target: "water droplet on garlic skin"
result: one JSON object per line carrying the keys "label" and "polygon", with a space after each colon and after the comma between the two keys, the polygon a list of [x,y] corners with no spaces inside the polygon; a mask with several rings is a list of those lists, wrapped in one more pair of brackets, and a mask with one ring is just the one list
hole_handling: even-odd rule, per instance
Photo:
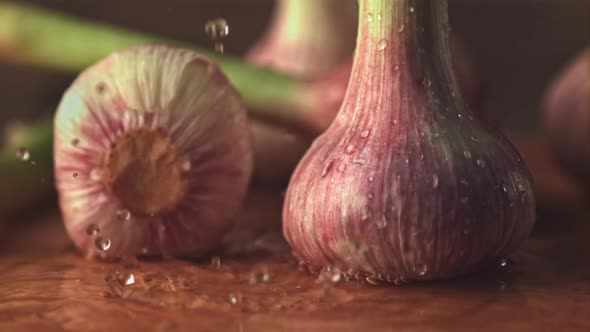
{"label": "water droplet on garlic skin", "polygon": [[435,189],[437,188],[439,183],[439,179],[437,175],[433,175],[432,183],[432,187]]}
{"label": "water droplet on garlic skin", "polygon": [[472,155],[471,154],[468,150],[464,150],[464,153],[463,153],[466,158],[470,159]]}
{"label": "water droplet on garlic skin", "polygon": [[238,304],[242,301],[243,297],[240,293],[230,293],[229,296],[229,302],[234,305]]}
{"label": "water droplet on garlic skin", "polygon": [[115,216],[117,220],[122,221],[127,221],[131,219],[131,215],[132,216],[130,211],[126,209],[120,209],[115,212]]}
{"label": "water droplet on garlic skin", "polygon": [[337,171],[341,173],[345,171],[346,169],[346,165],[343,163],[342,163],[337,167]]}
{"label": "water droplet on garlic skin", "polygon": [[88,226],[86,230],[87,235],[91,236],[95,236],[99,234],[100,232],[100,231],[99,227],[95,224],[92,224]]}
{"label": "water droplet on garlic skin", "polygon": [[221,269],[221,258],[218,256],[212,256],[211,259],[211,266],[215,268],[216,269]]}
{"label": "water droplet on garlic skin", "polygon": [[481,159],[478,159],[476,162],[476,163],[479,167],[484,168],[486,165],[485,161]]}
{"label": "water droplet on garlic skin", "polygon": [[383,39],[379,41],[377,45],[377,49],[380,51],[382,51],[386,49],[388,45],[388,41],[385,39]]}
{"label": "water droplet on garlic skin", "polygon": [[345,148],[345,152],[348,154],[352,154],[354,152],[355,146],[351,144],[349,145]]}
{"label": "water droplet on garlic skin", "polygon": [[28,161],[30,158],[30,152],[25,148],[19,148],[16,152],[16,156],[19,160],[24,161]]}
{"label": "water droplet on garlic skin", "polygon": [[372,13],[368,13],[367,16],[367,22],[371,23],[372,21],[373,23],[374,17]]}
{"label": "water droplet on garlic skin", "polygon": [[428,266],[425,264],[420,264],[416,266],[415,267],[415,271],[421,276],[425,276],[428,270]]}
{"label": "water droplet on garlic skin", "polygon": [[111,240],[107,238],[99,237],[97,237],[95,241],[95,245],[98,250],[105,251],[109,250],[111,246]]}
{"label": "water droplet on garlic skin", "polygon": [[370,134],[370,130],[367,129],[367,130],[362,131],[360,135],[360,137],[364,139],[368,138]]}
{"label": "water droplet on garlic skin", "polygon": [[134,284],[135,284],[135,278],[133,274],[128,274],[127,276],[123,278],[123,286],[130,286]]}
{"label": "water droplet on garlic skin", "polygon": [[214,41],[218,40],[223,39],[229,35],[229,26],[225,18],[218,18],[207,21],[205,25],[205,32],[210,39]]}

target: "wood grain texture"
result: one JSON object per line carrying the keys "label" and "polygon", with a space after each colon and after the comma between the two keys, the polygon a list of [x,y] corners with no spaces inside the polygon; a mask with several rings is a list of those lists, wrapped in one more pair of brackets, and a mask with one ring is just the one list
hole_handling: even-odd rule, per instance
{"label": "wood grain texture", "polygon": [[[590,309],[590,252],[587,198],[553,167],[537,139],[526,139],[518,144],[535,174],[539,191],[539,219],[533,236],[514,257],[510,268],[494,268],[451,281],[428,282],[398,286],[375,286],[362,281],[324,283],[295,264],[279,234],[281,201],[280,193],[257,190],[250,196],[235,231],[215,254],[220,256],[221,265],[211,264],[210,260],[154,259],[108,263],[86,260],[75,252],[64,232],[57,212],[45,213],[4,232],[0,244],[0,331],[136,331],[143,330],[168,331],[440,331],[588,331],[590,324],[586,314]],[[131,273],[134,277],[134,284],[123,286]],[[263,281],[265,272],[270,280]]]}

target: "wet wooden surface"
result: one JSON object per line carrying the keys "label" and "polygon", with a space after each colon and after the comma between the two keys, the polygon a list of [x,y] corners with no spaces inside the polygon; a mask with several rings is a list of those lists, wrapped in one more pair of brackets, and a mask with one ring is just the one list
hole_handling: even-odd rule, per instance
{"label": "wet wooden surface", "polygon": [[590,223],[586,197],[566,178],[556,171],[539,141],[529,139],[519,144],[534,173],[539,191],[539,218],[533,236],[519,252],[512,257],[513,263],[505,267],[498,266],[455,280],[394,286],[372,285],[364,281],[323,281],[299,268],[290,257],[289,250],[278,236],[281,199],[280,193],[260,190],[251,195],[237,230],[218,253],[219,259],[207,257],[201,260],[156,259],[107,263],[86,260],[76,253],[64,232],[57,211],[52,211],[24,220],[3,232],[0,243],[0,331],[129,331],[144,330],[169,331],[454,331],[588,331],[590,307]]}

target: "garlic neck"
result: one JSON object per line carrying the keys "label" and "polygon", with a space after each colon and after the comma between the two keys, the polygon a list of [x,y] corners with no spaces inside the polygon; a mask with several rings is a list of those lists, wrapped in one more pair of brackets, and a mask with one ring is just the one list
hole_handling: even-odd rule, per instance
{"label": "garlic neck", "polygon": [[[413,100],[427,101],[455,107],[459,112],[463,112],[459,102],[460,92],[456,83],[451,64],[449,41],[449,29],[446,0],[359,0],[359,24],[356,53],[347,95],[344,104],[358,104],[359,99],[363,99],[363,105],[386,106],[391,102],[399,107],[389,107],[391,112],[402,112],[404,103],[411,106]],[[344,117],[365,111],[357,107],[344,107],[342,111]],[[430,107],[435,112],[438,107]]]}

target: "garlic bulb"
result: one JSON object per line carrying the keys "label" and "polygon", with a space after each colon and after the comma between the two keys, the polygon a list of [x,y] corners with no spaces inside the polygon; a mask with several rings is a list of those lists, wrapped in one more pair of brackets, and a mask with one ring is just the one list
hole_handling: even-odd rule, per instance
{"label": "garlic bulb", "polygon": [[66,229],[77,247],[89,256],[113,257],[153,254],[182,255],[198,255],[218,244],[232,223],[247,189],[252,170],[252,149],[246,112],[237,93],[214,63],[193,51],[159,45],[148,45],[117,52],[82,73],[63,96],[55,118],[55,175],[60,204]]}

